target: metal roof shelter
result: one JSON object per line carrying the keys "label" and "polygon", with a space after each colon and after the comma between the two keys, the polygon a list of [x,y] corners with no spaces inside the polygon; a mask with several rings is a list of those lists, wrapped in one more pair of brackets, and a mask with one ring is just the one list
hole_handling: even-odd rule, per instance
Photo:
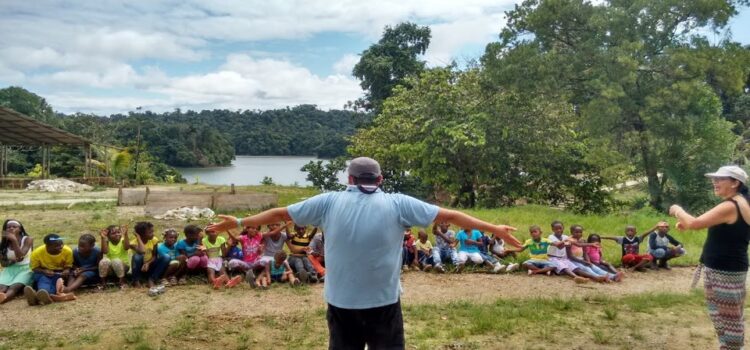
{"label": "metal roof shelter", "polygon": [[28,116],[7,108],[0,107],[0,152],[0,177],[4,177],[7,173],[7,150],[9,146],[34,146],[41,147],[43,151],[42,177],[46,179],[49,175],[50,147],[62,145],[67,146],[80,146],[84,148],[85,160],[84,177],[90,177],[93,172],[89,165],[92,158],[91,149],[92,142],[80,136],[73,134],[36,120]]}

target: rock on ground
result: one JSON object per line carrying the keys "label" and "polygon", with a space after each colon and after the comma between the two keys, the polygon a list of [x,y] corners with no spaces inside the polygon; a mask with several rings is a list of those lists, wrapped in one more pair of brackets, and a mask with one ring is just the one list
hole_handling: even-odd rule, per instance
{"label": "rock on ground", "polygon": [[89,191],[93,190],[93,187],[88,185],[77,183],[67,179],[55,179],[51,180],[37,180],[33,181],[27,186],[26,190],[32,191],[51,192],[74,192]]}
{"label": "rock on ground", "polygon": [[170,220],[174,219],[186,221],[187,220],[194,220],[202,218],[211,218],[215,216],[214,211],[208,208],[188,207],[183,207],[179,208],[167,210],[163,215],[155,215],[154,218],[161,220]]}

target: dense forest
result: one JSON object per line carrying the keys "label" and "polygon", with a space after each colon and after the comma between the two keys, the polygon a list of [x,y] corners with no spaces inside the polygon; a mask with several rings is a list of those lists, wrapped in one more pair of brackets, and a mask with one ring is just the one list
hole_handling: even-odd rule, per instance
{"label": "dense forest", "polygon": [[[311,105],[302,105],[291,108],[262,111],[252,111],[206,110],[198,112],[177,110],[164,113],[143,112],[139,111],[123,115],[100,116],[80,113],[69,115],[55,113],[42,97],[19,87],[8,87],[0,91],[0,104],[62,129],[82,136],[95,142],[125,148],[118,154],[105,157],[116,162],[117,167],[123,168],[122,176],[130,175],[127,168],[133,168],[136,153],[153,168],[157,169],[157,175],[146,173],[138,176],[166,181],[165,175],[178,180],[180,175],[168,167],[213,166],[228,166],[236,155],[312,155],[324,158],[332,158],[346,154],[347,138],[353,134],[357,126],[368,123],[368,114],[349,111],[322,111]],[[79,176],[82,171],[82,157],[78,156],[80,150],[58,149],[52,161],[52,173],[64,176]],[[41,162],[38,150],[20,150],[11,151],[9,171],[19,174],[26,174]],[[136,152],[140,131],[140,152]],[[102,162],[105,155],[99,153],[98,160]]]}

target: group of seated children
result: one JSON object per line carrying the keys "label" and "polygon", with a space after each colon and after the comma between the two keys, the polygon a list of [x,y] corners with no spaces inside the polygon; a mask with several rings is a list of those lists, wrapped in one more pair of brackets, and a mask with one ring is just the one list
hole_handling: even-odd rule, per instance
{"label": "group of seated children", "polygon": [[[108,278],[113,275],[122,290],[128,287],[126,276],[130,271],[132,286],[139,287],[145,278],[151,296],[163,293],[166,286],[186,284],[186,275],[206,273],[208,282],[216,289],[223,287],[232,288],[244,280],[255,287],[267,288],[272,282],[293,284],[323,282],[325,274],[324,234],[315,227],[310,233],[305,226],[294,226],[294,233],[290,235],[288,224],[270,224],[267,232],[261,232],[259,227],[247,227],[238,235],[227,231],[227,238],[216,232],[206,231],[195,225],[184,226],[184,239],[178,241],[178,231],[166,228],[162,240],[154,236],[154,226],[148,222],[139,222],[134,226],[135,238],[129,239],[127,226],[110,226],[100,231],[101,243],[97,246],[95,237],[87,233],[80,236],[75,250],[67,246],[58,234],[49,234],[43,238],[44,245],[33,249],[33,241],[17,220],[5,220],[0,247],[0,261],[4,268],[0,273],[0,305],[22,292],[30,305],[47,304],[58,301],[76,300],[74,291],[85,285],[96,286],[98,290],[104,289]],[[444,263],[451,263],[457,272],[462,272],[467,263],[488,267],[493,272],[512,272],[520,267],[515,261],[517,253],[527,250],[530,258],[522,263],[530,275],[552,273],[569,277],[578,283],[596,282],[620,282],[624,275],[603,258],[601,239],[613,240],[621,246],[623,267],[644,272],[646,267],[669,269],[668,260],[686,254],[681,244],[668,233],[670,225],[662,221],[642,235],[637,235],[635,227],[627,225],[624,236],[604,237],[592,233],[584,241],[582,225],[570,226],[570,236],[565,235],[563,223],[555,220],[551,225],[552,234],[543,239],[541,227],[535,225],[530,227],[530,238],[519,248],[506,248],[502,239],[496,235],[489,237],[477,230],[463,229],[455,234],[444,221],[433,225],[434,247],[425,230],[420,230],[415,240],[410,228],[405,231],[403,249],[403,271],[414,268],[419,270],[445,272]],[[649,253],[640,254],[640,245],[648,235]]]}
{"label": "group of seated children", "polygon": [[[44,245],[36,248],[30,254],[28,265],[31,278],[19,285],[29,305],[45,305],[53,302],[75,300],[74,291],[84,285],[96,286],[98,291],[104,289],[108,278],[113,275],[122,290],[128,287],[126,276],[129,271],[133,287],[140,287],[144,279],[149,287],[149,295],[156,295],[165,292],[165,286],[186,284],[186,275],[205,273],[209,284],[215,289],[223,287],[231,288],[246,280],[253,286],[267,287],[272,283],[288,282],[292,285],[321,281],[325,275],[322,233],[310,232],[303,226],[295,226],[295,234],[290,236],[286,225],[269,225],[269,232],[260,232],[260,227],[248,227],[238,235],[227,231],[228,238],[212,231],[206,231],[195,225],[186,225],[183,231],[184,239],[178,241],[178,233],[173,229],[164,230],[163,241],[154,236],[154,226],[148,222],[138,222],[134,228],[135,234],[133,239],[129,239],[127,226],[110,226],[101,231],[101,245],[97,246],[95,237],[87,233],[80,236],[75,250],[67,246],[58,234],[50,234],[44,237]],[[8,241],[20,240],[14,247],[31,241],[24,232],[15,234]],[[0,302],[8,299],[7,289],[0,283]],[[291,253],[289,258],[284,250],[285,244]]]}
{"label": "group of seated children", "polygon": [[446,271],[443,263],[447,261],[454,265],[456,272],[461,272],[469,261],[476,265],[485,265],[494,273],[515,271],[519,267],[518,263],[506,263],[505,259],[511,258],[515,259],[516,253],[505,248],[504,241],[498,236],[494,235],[490,238],[478,230],[462,229],[457,234],[452,231],[448,223],[444,222],[433,225],[432,231],[435,237],[435,246],[429,241],[427,233],[423,230],[419,230],[418,239],[414,239],[411,228],[406,229],[404,236],[402,270],[407,271],[412,267],[418,270],[429,271],[433,269],[441,273]]}
{"label": "group of seated children", "polygon": [[[433,246],[424,230],[419,230],[416,240],[409,227],[404,234],[402,270],[408,271],[411,267],[425,271],[435,270],[439,272],[445,272],[444,263],[451,262],[456,268],[455,272],[461,272],[469,261],[477,266],[485,265],[495,273],[503,271],[511,272],[518,268],[520,264],[514,262],[517,253],[528,250],[530,258],[522,263],[529,275],[540,274],[568,276],[577,283],[585,283],[590,281],[605,282],[620,282],[623,277],[623,272],[616,270],[614,266],[603,259],[601,240],[606,239],[615,241],[622,246],[622,266],[631,270],[643,271],[647,263],[652,268],[670,269],[667,260],[686,254],[681,244],[668,233],[669,227],[668,223],[662,221],[638,237],[634,226],[627,226],[623,237],[604,237],[591,233],[585,241],[583,235],[584,228],[580,225],[570,226],[570,236],[564,234],[564,224],[558,220],[551,223],[552,234],[543,239],[541,227],[534,225],[529,228],[531,239],[526,240],[520,249],[506,248],[502,239],[496,236],[490,237],[477,230],[463,229],[455,234],[447,223],[438,223],[432,227],[436,245]],[[639,254],[639,245],[648,234],[649,238],[649,253]]]}

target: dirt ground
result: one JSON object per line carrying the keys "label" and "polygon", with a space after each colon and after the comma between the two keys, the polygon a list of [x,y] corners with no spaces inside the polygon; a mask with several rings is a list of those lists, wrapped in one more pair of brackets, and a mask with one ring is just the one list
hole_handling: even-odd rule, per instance
{"label": "dirt ground", "polygon": [[[22,298],[0,306],[3,315],[14,315],[3,319],[4,328],[32,332],[42,329],[49,336],[63,338],[71,335],[104,333],[113,329],[123,329],[147,322],[149,329],[174,328],[174,322],[192,314],[199,317],[228,323],[271,315],[278,316],[293,315],[304,310],[320,311],[320,321],[325,322],[322,310],[326,307],[322,297],[323,285],[317,285],[293,289],[285,285],[274,286],[269,290],[255,290],[246,285],[230,290],[213,291],[207,285],[194,285],[170,287],[165,294],[154,298],[146,296],[146,289],[131,289],[124,291],[113,289],[98,293],[87,291],[79,292],[77,301],[41,307],[29,307]],[[692,272],[691,268],[675,268],[671,271],[655,271],[628,274],[622,283],[577,285],[564,277],[528,276],[524,273],[494,275],[481,273],[447,274],[408,272],[403,275],[404,293],[402,299],[403,305],[439,304],[461,300],[491,303],[499,298],[518,299],[545,297],[582,298],[602,296],[613,297],[654,292],[688,293]],[[701,333],[703,341],[699,344],[680,342],[681,348],[699,348],[712,342],[710,324],[705,316],[694,329],[689,330],[690,334]],[[578,346],[585,349],[597,347]]]}

